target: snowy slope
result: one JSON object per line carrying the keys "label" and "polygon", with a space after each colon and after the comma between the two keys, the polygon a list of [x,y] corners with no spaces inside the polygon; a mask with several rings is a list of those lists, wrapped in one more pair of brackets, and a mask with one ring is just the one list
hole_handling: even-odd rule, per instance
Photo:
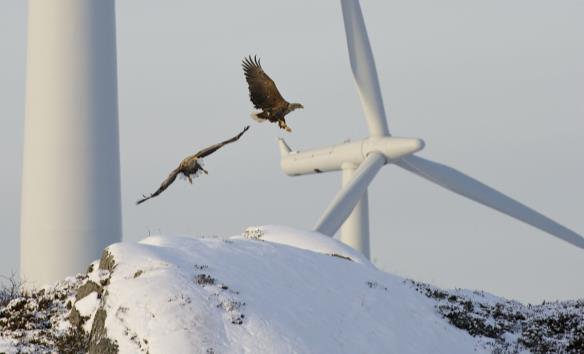
{"label": "snowy slope", "polygon": [[[380,272],[353,250],[323,235],[280,227],[263,227],[263,235],[247,232],[248,238],[237,236],[230,239],[208,238],[201,239],[161,236],[150,237],[139,243],[119,243],[108,248],[116,263],[104,301],[104,308],[108,314],[105,323],[108,337],[117,341],[121,353],[147,352],[152,353],[398,353],[471,353],[475,351],[475,340],[464,332],[449,325],[434,311],[433,302],[404,284],[402,279]],[[97,279],[99,271],[95,271],[91,276]],[[349,257],[352,261],[331,254]]]}
{"label": "snowy slope", "polygon": [[484,293],[465,290],[443,290],[381,272],[359,253],[335,240],[317,233],[278,226],[265,226],[257,228],[248,228],[243,234],[228,238],[149,237],[138,243],[118,243],[107,248],[100,261],[93,262],[86,274],[68,278],[54,286],[23,295],[0,307],[0,353],[125,353],[400,353],[580,353],[584,352],[584,300],[528,306]]}

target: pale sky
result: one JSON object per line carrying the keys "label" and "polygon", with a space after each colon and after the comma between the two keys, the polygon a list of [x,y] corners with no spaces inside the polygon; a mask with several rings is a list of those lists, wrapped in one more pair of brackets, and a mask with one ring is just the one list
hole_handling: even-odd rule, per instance
{"label": "pale sky", "polygon": [[[340,187],[340,173],[291,178],[281,172],[276,137],[284,137],[293,149],[313,148],[367,136],[366,126],[348,60],[339,1],[290,1],[200,2],[189,0],[125,0],[117,2],[119,109],[124,240],[136,241],[152,233],[231,236],[251,225],[280,224],[311,229]],[[578,0],[404,1],[361,1],[375,57],[392,135],[424,138],[427,147],[418,155],[458,169],[537,210],[577,232],[584,235],[584,3]],[[383,270],[440,286],[479,289],[526,302],[584,297],[584,252],[543,232],[445,190],[395,166],[385,166],[369,188],[372,259]],[[2,163],[0,198],[0,275],[17,269],[26,46],[26,1],[0,0],[0,159]],[[258,54],[267,73],[274,79],[286,99],[304,104],[305,109],[292,113],[287,121],[294,131],[288,134],[269,124],[258,125],[248,117],[252,108],[239,62],[247,54]],[[205,160],[210,174],[197,179],[192,186],[180,179],[160,196],[138,207],[134,203],[140,195],[152,192],[184,156],[234,134],[249,123],[253,128],[236,144],[226,147]]]}

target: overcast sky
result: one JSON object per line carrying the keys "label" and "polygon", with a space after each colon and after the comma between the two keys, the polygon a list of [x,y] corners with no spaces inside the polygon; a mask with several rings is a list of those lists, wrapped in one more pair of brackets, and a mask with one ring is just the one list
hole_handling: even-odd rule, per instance
{"label": "overcast sky", "polygon": [[[312,148],[366,136],[367,131],[349,65],[339,1],[277,1],[201,2],[189,0],[125,0],[117,2],[119,106],[124,240],[136,241],[152,233],[229,236],[257,224],[282,224],[305,228],[312,227],[340,187],[340,173],[291,178],[281,172],[276,138],[284,136],[293,149]],[[362,2],[392,135],[424,138],[427,147],[419,155],[456,168],[521,201],[583,235],[584,226],[584,2],[578,0],[402,1],[366,1]],[[438,187],[395,166],[385,166],[369,188],[372,259],[383,270],[440,286],[479,289],[528,302],[584,297],[584,252],[536,229]],[[0,195],[0,275],[17,269],[26,46],[26,1],[0,0],[0,155],[1,166]],[[272,124],[257,124],[249,118],[251,106],[239,61],[247,54],[260,54],[263,66],[287,100],[304,103],[305,108],[288,116],[293,133],[285,133]],[[180,179],[162,195],[138,207],[134,203],[140,195],[152,192],[183,157],[238,132],[247,123],[253,127],[238,143],[222,149],[205,161],[210,174],[197,179],[192,186]]]}

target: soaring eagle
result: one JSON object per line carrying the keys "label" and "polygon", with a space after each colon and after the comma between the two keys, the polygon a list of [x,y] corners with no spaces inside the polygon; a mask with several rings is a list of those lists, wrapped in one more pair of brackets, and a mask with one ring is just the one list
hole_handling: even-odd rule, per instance
{"label": "soaring eagle", "polygon": [[175,180],[180,173],[192,184],[192,176],[197,177],[202,172],[208,175],[208,171],[203,168],[202,159],[203,158],[213,153],[225,145],[236,141],[250,128],[247,125],[240,133],[232,138],[217,144],[212,145],[182,160],[178,167],[170,173],[168,177],[165,179],[157,190],[149,196],[142,195],[144,197],[136,202],[137,206],[149,199],[157,196],[169,187]]}
{"label": "soaring eagle", "polygon": [[289,103],[282,97],[273,80],[266,74],[262,68],[259,60],[250,56],[244,59],[242,64],[246,80],[248,84],[250,98],[255,108],[263,111],[252,113],[252,118],[259,121],[263,121],[268,120],[273,123],[277,122],[280,128],[289,132],[292,130],[286,125],[285,116],[289,113],[299,108],[304,108],[302,104],[298,103]]}

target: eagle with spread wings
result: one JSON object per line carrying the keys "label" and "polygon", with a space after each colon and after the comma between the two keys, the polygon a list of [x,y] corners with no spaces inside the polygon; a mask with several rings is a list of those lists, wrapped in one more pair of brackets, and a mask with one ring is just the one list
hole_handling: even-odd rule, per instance
{"label": "eagle with spread wings", "polygon": [[250,98],[255,108],[262,111],[252,113],[252,118],[262,122],[266,120],[274,123],[277,122],[280,128],[289,132],[292,130],[286,125],[285,116],[296,109],[304,108],[302,104],[298,103],[289,103],[284,99],[278,90],[274,82],[263,70],[258,58],[249,56],[243,60],[242,64],[246,80],[248,84]]}
{"label": "eagle with spread wings", "polygon": [[192,185],[192,176],[196,177],[202,173],[208,174],[208,171],[203,168],[202,158],[203,158],[213,153],[225,145],[236,141],[250,128],[247,125],[239,134],[227,140],[210,146],[197,152],[196,154],[189,156],[182,160],[178,167],[172,171],[169,175],[161,184],[159,188],[155,192],[148,196],[143,195],[143,198],[137,201],[136,204],[139,205],[147,200],[157,196],[169,187],[181,173]]}

